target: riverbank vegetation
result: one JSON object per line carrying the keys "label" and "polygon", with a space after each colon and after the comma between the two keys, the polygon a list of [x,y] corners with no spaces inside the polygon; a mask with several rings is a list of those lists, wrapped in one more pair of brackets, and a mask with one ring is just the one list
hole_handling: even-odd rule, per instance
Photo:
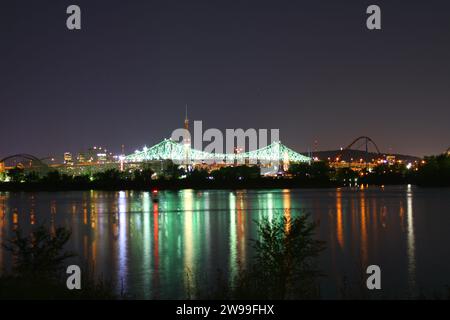
{"label": "riverbank vegetation", "polygon": [[70,238],[71,232],[65,228],[61,227],[52,230],[42,225],[32,230],[30,234],[26,235],[18,228],[15,232],[15,236],[2,245],[4,250],[11,253],[14,263],[11,271],[0,276],[0,299],[115,299],[119,297],[115,292],[111,282],[100,279],[96,279],[88,273],[81,276],[81,284],[82,290],[68,290],[66,283],[67,275],[65,270],[70,259],[77,255],[65,249],[66,244]]}
{"label": "riverbank vegetation", "polygon": [[222,271],[218,272],[217,281],[206,288],[199,283],[195,284],[196,290],[189,287],[190,283],[188,281],[187,298],[204,299],[280,300],[303,299],[320,299],[320,290],[319,281],[324,275],[318,267],[318,258],[325,247],[325,242],[316,239],[316,222],[312,221],[309,215],[304,215],[294,218],[279,217],[272,220],[267,220],[257,223],[258,239],[251,239],[254,253],[249,265],[239,270],[235,278],[228,280],[222,276]]}

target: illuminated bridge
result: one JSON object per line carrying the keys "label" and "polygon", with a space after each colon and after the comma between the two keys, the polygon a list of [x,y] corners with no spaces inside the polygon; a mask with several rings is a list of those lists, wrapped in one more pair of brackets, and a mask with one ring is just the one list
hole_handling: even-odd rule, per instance
{"label": "illuminated bridge", "polygon": [[282,162],[286,163],[291,162],[309,162],[313,159],[298,153],[278,142],[274,142],[267,146],[257,150],[247,152],[230,154],[220,153],[211,153],[194,149],[187,145],[168,139],[166,139],[150,148],[145,147],[141,150],[138,150],[131,154],[125,157],[124,162],[141,162],[155,160],[171,160],[175,162],[186,162],[186,160],[193,163],[210,162],[220,163],[223,162],[231,163],[248,161],[254,163],[269,163]]}

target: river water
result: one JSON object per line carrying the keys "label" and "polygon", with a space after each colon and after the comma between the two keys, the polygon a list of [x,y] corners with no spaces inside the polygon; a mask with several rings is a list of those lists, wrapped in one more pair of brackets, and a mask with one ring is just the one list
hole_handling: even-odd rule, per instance
{"label": "river water", "polygon": [[[158,204],[153,202],[150,192],[125,191],[115,192],[93,191],[20,193],[0,192],[0,243],[12,237],[16,228],[28,231],[31,227],[44,223],[51,227],[65,226],[73,230],[67,248],[79,254],[74,262],[96,274],[115,283],[117,291],[139,299],[177,299],[186,297],[187,288],[193,292],[196,286],[212,285],[220,274],[231,279],[241,268],[246,266],[252,258],[251,239],[257,239],[256,221],[283,215],[294,217],[308,212],[318,223],[317,238],[326,241],[327,248],[320,257],[319,264],[326,276],[320,281],[322,298],[328,299],[348,297],[388,299],[444,296],[445,286],[450,284],[450,189],[424,189],[411,186],[389,187],[280,190],[204,190],[160,191]],[[366,287],[366,267],[373,264],[380,266],[382,290],[369,292]],[[12,262],[11,255],[0,248],[0,273],[9,272]]]}

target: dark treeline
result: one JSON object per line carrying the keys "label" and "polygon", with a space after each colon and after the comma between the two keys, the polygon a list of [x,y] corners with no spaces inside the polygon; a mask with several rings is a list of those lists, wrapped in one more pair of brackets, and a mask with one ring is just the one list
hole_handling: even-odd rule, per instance
{"label": "dark treeline", "polygon": [[450,155],[444,155],[446,154],[432,157],[426,157],[425,160],[426,163],[420,169],[414,177],[414,183],[419,185],[428,186],[450,186]]}
{"label": "dark treeline", "polygon": [[0,190],[87,190],[91,189],[106,190],[121,190],[125,189],[146,190],[154,188],[163,190],[167,189],[172,190],[188,188],[197,189],[230,189],[253,188],[284,188],[337,186],[337,182],[330,179],[329,170],[322,170],[325,166],[319,163],[314,163],[309,170],[313,174],[303,175],[294,173],[292,178],[274,177],[265,177],[261,176],[260,168],[256,166],[247,166],[225,167],[209,172],[204,169],[195,169],[188,172],[174,164],[168,165],[157,179],[152,178],[154,172],[151,168],[122,171],[111,169],[89,175],[70,175],[61,173],[57,171],[51,171],[42,176],[32,172],[26,173],[20,169],[11,169],[8,174],[11,181],[0,183]]}
{"label": "dark treeline", "polygon": [[450,187],[450,156],[445,154],[442,155],[425,157],[423,162],[416,168],[410,168],[409,170],[405,164],[381,165],[375,168],[372,172],[365,175],[359,181],[363,183],[380,185],[399,184],[412,184],[425,187]]}
{"label": "dark treeline", "polygon": [[439,187],[450,186],[450,157],[446,155],[427,157],[418,167],[410,168],[405,164],[385,164],[377,166],[371,170],[365,169],[358,172],[347,168],[333,169],[327,162],[299,163],[292,163],[285,174],[274,177],[262,177],[259,166],[246,166],[224,167],[210,172],[204,169],[197,169],[187,172],[182,168],[172,163],[166,166],[162,173],[155,180],[153,169],[147,168],[122,171],[111,169],[91,174],[79,175],[70,175],[61,173],[57,171],[51,171],[39,176],[36,172],[27,172],[19,168],[15,168],[8,171],[9,181],[0,183],[0,190],[87,190],[91,189],[108,190],[121,190],[126,189],[147,190],[152,188],[163,189],[181,189],[185,188],[200,189],[230,189],[253,188],[298,188],[352,186],[363,184],[376,185],[407,184],[413,184],[421,186],[435,186]]}

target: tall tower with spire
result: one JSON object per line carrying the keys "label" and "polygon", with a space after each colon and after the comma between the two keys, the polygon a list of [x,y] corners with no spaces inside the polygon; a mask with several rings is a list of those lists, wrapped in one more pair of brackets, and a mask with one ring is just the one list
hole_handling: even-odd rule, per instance
{"label": "tall tower with spire", "polygon": [[185,116],[184,125],[184,129],[189,130],[189,126],[188,111],[188,106],[186,103]]}
{"label": "tall tower with spire", "polygon": [[184,126],[185,132],[185,136],[183,140],[184,144],[185,156],[185,166],[186,170],[189,170],[190,162],[191,138],[190,140],[189,126],[188,111],[188,106],[186,103],[185,115]]}

